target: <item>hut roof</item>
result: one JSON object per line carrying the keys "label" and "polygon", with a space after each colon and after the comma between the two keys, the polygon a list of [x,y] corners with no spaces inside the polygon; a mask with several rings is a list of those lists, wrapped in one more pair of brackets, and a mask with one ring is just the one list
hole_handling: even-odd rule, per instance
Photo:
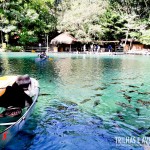
{"label": "hut roof", "polygon": [[77,41],[75,38],[68,33],[64,32],[65,33],[62,33],[54,38],[54,39],[51,40],[51,44],[71,44],[76,41]]}

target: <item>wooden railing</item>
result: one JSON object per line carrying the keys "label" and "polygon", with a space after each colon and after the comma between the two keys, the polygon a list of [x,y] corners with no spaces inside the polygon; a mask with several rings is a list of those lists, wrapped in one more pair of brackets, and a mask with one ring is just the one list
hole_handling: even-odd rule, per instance
{"label": "wooden railing", "polygon": [[38,47],[28,46],[25,48],[25,52],[29,52],[33,51],[38,52],[46,51],[47,49],[47,47]]}

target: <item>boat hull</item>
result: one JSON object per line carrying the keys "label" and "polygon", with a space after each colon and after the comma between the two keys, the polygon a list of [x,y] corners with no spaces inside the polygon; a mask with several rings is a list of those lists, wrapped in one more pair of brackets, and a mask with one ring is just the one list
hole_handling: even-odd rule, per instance
{"label": "boat hull", "polygon": [[49,57],[48,56],[44,58],[35,58],[35,62],[42,62],[47,61]]}
{"label": "boat hull", "polygon": [[[26,112],[22,115],[20,119],[15,122],[12,125],[8,126],[7,127],[1,134],[0,132],[0,148],[4,148],[10,141],[18,132],[19,131],[20,131],[26,122],[27,120],[30,116],[32,112],[37,101],[38,96],[39,92],[39,88],[38,83],[37,81],[37,85],[33,85],[35,86],[34,92],[36,92],[31,94],[34,94],[33,101],[32,105],[28,108]],[[31,79],[35,81],[37,80],[33,79]]]}

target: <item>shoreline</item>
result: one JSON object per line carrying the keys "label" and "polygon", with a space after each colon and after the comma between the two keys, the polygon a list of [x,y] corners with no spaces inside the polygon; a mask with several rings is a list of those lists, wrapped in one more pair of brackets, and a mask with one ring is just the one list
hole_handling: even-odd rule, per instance
{"label": "shoreline", "polygon": [[[78,54],[93,55],[108,55],[106,56],[113,55],[150,55],[150,51],[146,50],[136,51],[138,50],[130,50],[132,51],[124,52],[88,52],[90,51],[82,52],[77,52],[79,51],[75,52],[57,52],[49,51],[48,54],[52,53],[53,54]],[[20,52],[13,52],[9,51],[5,52],[5,50],[4,49],[0,49],[0,53],[9,53],[9,52],[12,53],[22,53]],[[25,51],[21,51],[27,53],[31,53],[33,52]],[[37,53],[39,52],[34,52]]]}

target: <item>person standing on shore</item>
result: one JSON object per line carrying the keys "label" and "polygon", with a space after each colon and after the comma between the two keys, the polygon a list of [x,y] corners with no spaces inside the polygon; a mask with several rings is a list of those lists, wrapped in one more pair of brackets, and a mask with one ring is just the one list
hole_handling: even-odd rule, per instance
{"label": "person standing on shore", "polygon": [[108,51],[111,52],[112,52],[112,46],[110,45],[108,45]]}

